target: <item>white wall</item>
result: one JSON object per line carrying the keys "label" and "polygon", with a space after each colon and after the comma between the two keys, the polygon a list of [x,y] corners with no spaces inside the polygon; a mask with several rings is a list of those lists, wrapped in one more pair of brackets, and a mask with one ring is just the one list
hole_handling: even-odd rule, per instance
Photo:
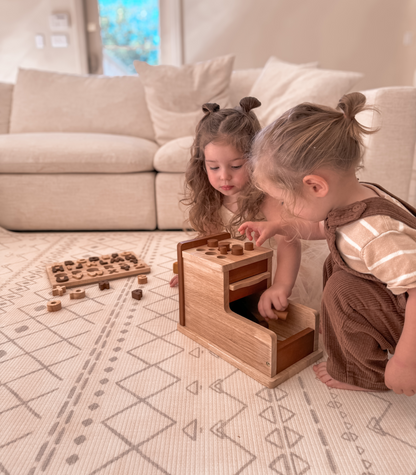
{"label": "white wall", "polygon": [[[33,68],[63,72],[76,73],[87,73],[87,68],[82,0],[0,0],[0,81],[9,82],[15,82],[18,67]],[[52,48],[50,39],[51,33],[49,26],[49,15],[54,12],[64,12],[69,13],[71,21],[70,27],[66,33],[69,39],[69,48]],[[35,48],[35,36],[38,32],[45,36],[45,49],[39,49]]]}
{"label": "white wall", "polygon": [[[235,68],[263,67],[270,54],[294,63],[318,61],[323,68],[359,71],[365,73],[365,78],[356,86],[363,89],[376,87],[413,84],[416,67],[416,0],[161,0],[162,7],[182,4],[183,58],[187,64],[230,53],[236,54]],[[0,0],[0,81],[14,82],[18,66],[73,73],[87,73],[87,67],[82,0]],[[51,48],[50,41],[49,14],[60,11],[68,12],[71,17],[71,26],[68,32],[70,44],[66,49]],[[47,46],[42,50],[36,49],[34,39],[35,33],[44,33]],[[179,29],[170,29],[170,41],[174,41]],[[168,61],[174,64],[179,53],[175,50],[176,57]],[[403,44],[405,36],[410,44]]]}
{"label": "white wall", "polygon": [[[318,61],[322,68],[357,71],[365,73],[365,77],[358,87],[365,88],[399,85],[412,85],[416,63],[416,0],[183,0],[184,59],[187,64],[230,53],[236,54],[236,68],[262,67],[271,54],[283,60],[296,63]],[[407,31],[412,44],[404,45],[403,40]]]}

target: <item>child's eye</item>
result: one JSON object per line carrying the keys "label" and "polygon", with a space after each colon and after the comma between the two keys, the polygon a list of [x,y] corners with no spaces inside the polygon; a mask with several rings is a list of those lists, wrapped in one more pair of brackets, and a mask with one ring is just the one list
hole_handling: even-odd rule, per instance
{"label": "child's eye", "polygon": [[230,168],[235,169],[239,169],[244,165],[241,165],[237,166],[233,166]]}
{"label": "child's eye", "polygon": [[210,170],[217,170],[220,168],[218,167],[209,167]]}

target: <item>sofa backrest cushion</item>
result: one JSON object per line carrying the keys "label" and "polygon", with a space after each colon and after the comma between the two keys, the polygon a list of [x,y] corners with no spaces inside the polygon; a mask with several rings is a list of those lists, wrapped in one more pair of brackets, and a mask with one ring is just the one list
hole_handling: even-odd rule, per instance
{"label": "sofa backrest cushion", "polygon": [[363,76],[361,73],[333,70],[327,70],[313,67],[313,63],[297,65],[283,62],[271,56],[251,89],[250,95],[258,98],[263,105],[254,111],[263,127],[268,125],[292,107],[304,102],[309,102],[336,107],[340,98],[346,93],[350,91]]}
{"label": "sofa backrest cushion", "polygon": [[0,82],[0,134],[7,134],[9,131],[9,125],[11,109],[12,102],[13,84],[3,83]]}
{"label": "sofa backrest cushion", "polygon": [[193,64],[188,64],[178,67],[170,65],[161,65],[153,66],[141,61],[134,61],[134,65],[142,80],[145,88],[147,102],[153,122],[157,143],[162,145],[173,139],[191,135],[195,132],[196,125],[203,116],[202,105],[208,102],[218,103],[222,107],[230,107],[229,88],[234,58],[231,54],[206,61]]}
{"label": "sofa backrest cushion", "polygon": [[13,94],[13,102],[10,125],[10,133],[65,132],[103,133],[132,136],[154,141],[154,132],[152,123],[145,99],[144,90],[140,78],[133,76],[107,77],[103,76],[88,76],[57,73],[25,69],[20,69],[18,75]]}
{"label": "sofa backrest cushion", "polygon": [[261,73],[263,68],[252,68],[254,69],[233,70],[230,83],[230,100],[232,107],[237,106],[242,98],[249,96],[251,90],[253,85]]}

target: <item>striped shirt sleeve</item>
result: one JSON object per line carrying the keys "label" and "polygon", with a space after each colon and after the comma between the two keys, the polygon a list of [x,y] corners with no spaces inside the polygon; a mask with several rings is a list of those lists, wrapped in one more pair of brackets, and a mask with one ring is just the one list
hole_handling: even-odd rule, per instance
{"label": "striped shirt sleeve", "polygon": [[386,284],[389,289],[395,294],[406,293],[407,289],[416,287],[416,241],[410,236],[397,230],[388,230],[375,237],[361,249],[360,254],[369,272]]}

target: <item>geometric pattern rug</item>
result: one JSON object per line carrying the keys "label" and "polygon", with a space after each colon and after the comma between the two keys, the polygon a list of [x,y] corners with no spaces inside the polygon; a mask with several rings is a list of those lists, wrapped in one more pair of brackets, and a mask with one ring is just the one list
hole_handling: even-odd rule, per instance
{"label": "geometric pattern rug", "polygon": [[[273,390],[268,389],[177,331],[178,313],[178,290],[169,288],[177,242],[190,238],[182,232],[134,232],[16,233],[0,230],[0,474],[21,475],[48,474],[57,475],[135,475],[139,474],[216,475],[257,474],[302,475],[348,474],[355,475],[416,475],[416,399],[390,393],[347,392],[328,388],[315,379],[312,367],[307,368]],[[53,298],[45,267],[48,263],[131,250],[152,267],[146,285],[138,286],[136,277],[112,280],[110,289],[101,291],[96,284],[86,285],[86,299],[70,300],[68,292],[59,298],[63,307],[59,312],[47,312],[46,303]],[[131,290],[140,287],[143,291],[142,301],[132,299]]]}

